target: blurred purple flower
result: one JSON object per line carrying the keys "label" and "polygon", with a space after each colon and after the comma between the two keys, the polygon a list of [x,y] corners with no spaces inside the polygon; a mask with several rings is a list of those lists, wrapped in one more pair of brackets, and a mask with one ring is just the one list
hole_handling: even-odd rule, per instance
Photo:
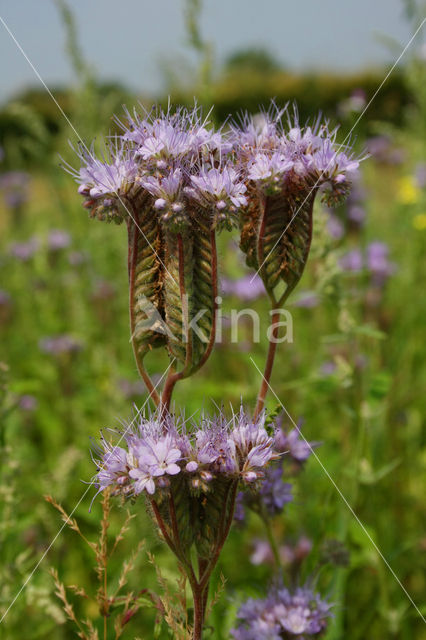
{"label": "blurred purple flower", "polygon": [[284,638],[297,638],[301,640],[306,640],[308,636],[320,634],[327,628],[328,619],[331,615],[331,604],[322,599],[308,587],[297,587],[293,592],[283,588],[273,588],[263,600],[250,599],[241,606],[237,614],[239,625],[236,629],[231,630],[232,637],[236,640],[280,640]]}
{"label": "blurred purple flower", "polygon": [[426,187],[426,163],[418,163],[415,169],[415,178],[417,186],[422,189]]}
{"label": "blurred purple flower", "polygon": [[347,215],[349,220],[357,224],[357,226],[361,226],[364,222],[366,217],[366,211],[362,206],[353,204],[355,205],[348,206]]}
{"label": "blurred purple flower", "polygon": [[47,242],[48,250],[54,252],[59,251],[65,249],[69,247],[71,243],[71,237],[69,233],[63,230],[53,230],[48,234]]}
{"label": "blurred purple flower", "polygon": [[295,462],[305,462],[312,453],[314,447],[318,446],[318,443],[306,441],[301,434],[299,428],[293,428],[287,433],[282,429],[278,430],[275,439],[276,450],[282,453],[288,452]]}
{"label": "blurred purple flower", "polygon": [[2,189],[4,193],[4,198],[7,206],[13,209],[21,207],[28,199],[28,195],[29,175],[26,173],[18,171],[12,171],[0,175],[0,189]]}
{"label": "blurred purple flower", "polygon": [[0,307],[9,307],[11,303],[11,299],[12,300],[10,295],[7,291],[3,290],[0,289]]}
{"label": "blurred purple flower", "polygon": [[30,412],[34,411],[37,407],[38,403],[36,398],[34,396],[25,394],[20,397],[18,403],[19,408],[23,410],[23,411]]}
{"label": "blurred purple flower", "polygon": [[393,147],[392,141],[390,137],[385,135],[378,136],[372,137],[367,140],[366,145],[368,153],[379,162],[384,164],[397,165],[402,163],[405,158],[405,153],[403,149]]}
{"label": "blurred purple flower", "polygon": [[340,267],[345,271],[352,272],[358,272],[362,271],[363,267],[363,257],[362,252],[358,249],[353,249],[345,254],[340,258],[339,263]]}
{"label": "blurred purple flower", "polygon": [[259,496],[269,516],[274,516],[282,512],[284,506],[293,500],[291,483],[283,482],[283,466],[277,463],[267,469],[259,492]]}
{"label": "blurred purple flower", "polygon": [[335,362],[331,361],[325,361],[321,366],[319,371],[320,375],[326,377],[331,375],[334,374],[337,368]]}
{"label": "blurred purple flower", "polygon": [[98,301],[108,301],[112,299],[116,296],[116,288],[108,281],[100,280],[95,283],[91,296],[93,300]]}
{"label": "blurred purple flower", "polygon": [[319,303],[319,297],[317,293],[313,291],[302,291],[299,296],[294,303],[293,303],[295,307],[311,309],[316,307]]}
{"label": "blurred purple flower", "polygon": [[254,540],[254,548],[251,556],[250,557],[250,561],[253,565],[270,564],[274,564],[274,556],[270,544],[265,540]]}
{"label": "blurred purple flower", "polygon": [[344,224],[342,222],[336,215],[330,213],[328,217],[327,224],[327,229],[331,237],[337,240],[341,239],[345,232]]}
{"label": "blurred purple flower", "polygon": [[34,237],[26,242],[20,243],[15,243],[9,246],[9,254],[13,257],[20,261],[25,262],[29,261],[34,255],[38,249],[40,245],[38,238]]}
{"label": "blurred purple flower", "polygon": [[69,253],[68,258],[69,264],[72,266],[79,266],[84,263],[87,262],[87,256],[85,252],[77,251],[73,251]]}
{"label": "blurred purple flower", "polygon": [[347,116],[353,113],[357,113],[361,112],[364,108],[367,102],[367,95],[364,89],[360,88],[356,88],[351,94],[348,98],[339,103],[338,107],[338,111],[341,116]]}
{"label": "blurred purple flower", "polygon": [[382,286],[386,281],[396,270],[396,265],[389,261],[389,247],[383,242],[376,241],[368,244],[366,251],[366,258],[367,268],[371,274],[373,284],[377,286]]}
{"label": "blurred purple flower", "polygon": [[82,343],[71,336],[66,334],[46,337],[40,340],[39,345],[40,350],[44,353],[55,356],[67,353],[75,353],[82,350]]}
{"label": "blurred purple flower", "polygon": [[264,295],[265,293],[265,288],[261,279],[257,274],[248,274],[237,280],[232,280],[224,277],[221,282],[221,290],[224,295],[234,296],[245,302],[252,301]]}
{"label": "blurred purple flower", "polygon": [[[292,545],[289,544],[281,545],[278,549],[281,561],[284,566],[298,565],[308,556],[312,549],[313,545],[310,539],[303,535]],[[266,564],[275,565],[275,560],[272,549],[268,541],[264,540],[254,540],[252,554],[249,561],[254,565]]]}
{"label": "blurred purple flower", "polygon": [[147,390],[142,380],[132,381],[125,379],[120,379],[118,382],[118,387],[123,395],[125,399],[131,399],[142,394]]}

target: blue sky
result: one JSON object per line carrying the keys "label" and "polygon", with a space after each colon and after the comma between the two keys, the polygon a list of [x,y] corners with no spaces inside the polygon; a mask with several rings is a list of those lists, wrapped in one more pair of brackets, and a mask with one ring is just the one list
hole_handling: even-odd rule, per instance
{"label": "blue sky", "polygon": [[[381,65],[390,65],[396,57],[378,38],[379,34],[388,36],[405,45],[410,37],[410,28],[404,18],[402,0],[204,0],[202,31],[214,46],[216,60],[219,64],[234,50],[252,45],[266,47],[281,61],[293,70],[312,69],[351,70]],[[68,0],[78,24],[80,42],[87,58],[91,62],[102,79],[121,81],[139,92],[153,92],[161,90],[163,76],[159,71],[161,60],[173,60],[179,65],[180,56],[186,55],[182,9],[185,0]],[[69,82],[73,77],[64,49],[64,32],[53,0],[1,0],[0,15],[7,24],[47,84],[53,86]],[[38,85],[33,72],[2,25],[0,23],[0,97],[2,101],[29,84]]]}

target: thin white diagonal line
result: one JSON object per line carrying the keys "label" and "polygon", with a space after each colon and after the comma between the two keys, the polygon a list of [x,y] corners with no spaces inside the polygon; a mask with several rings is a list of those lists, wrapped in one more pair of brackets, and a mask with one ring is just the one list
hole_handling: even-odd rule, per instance
{"label": "thin white diagonal line", "polygon": [[[47,85],[34,65],[31,61],[18,41],[2,17],[0,15],[0,21],[22,54],[49,95],[68,124],[92,160],[96,160],[87,146],[83,141],[82,138],[64,111]],[[166,267],[155,249],[149,241],[144,233],[134,218],[123,200],[117,191],[112,191],[120,202],[137,228],[140,232],[164,268],[176,285],[178,284]]]}
{"label": "thin white diagonal line", "polygon": [[267,383],[268,387],[275,397],[297,431],[309,448],[311,452],[328,478],[351,513],[364,533],[367,537],[376,551],[379,555],[386,566],[417,612],[424,623],[426,624],[426,619],[397,575],[381,551],[360,519],[353,509],[333,478],[324,465],[316,452],[311,445],[306,439],[297,425],[269,383],[265,378],[263,374],[250,355],[249,357],[252,363],[263,379]]}
{"label": "thin white diagonal line", "polygon": [[[89,484],[87,488],[80,498],[59,530],[46,549],[17,593],[0,619],[0,624],[1,624],[14,604],[28,584],[50,550],[64,529],[69,523],[73,515],[95,482],[95,477]],[[138,411],[121,436],[117,443],[117,447],[122,440],[150,399],[153,393],[156,389],[175,361],[175,357],[169,364],[167,368],[150,393],[144,403]]]}
{"label": "thin white diagonal line", "polygon": [[[361,113],[358,117],[351,129],[341,144],[337,146],[336,152],[341,150],[342,148],[350,138],[354,130],[357,126],[388,79],[406,52],[426,21],[425,17],[404,48],[401,53],[388,72]],[[268,258],[289,228],[296,217],[313,192],[332,163],[331,159],[327,166],[320,174],[317,180],[305,198],[296,211],[280,236],[265,258],[252,278],[250,282],[252,283],[255,278],[259,273]]]}

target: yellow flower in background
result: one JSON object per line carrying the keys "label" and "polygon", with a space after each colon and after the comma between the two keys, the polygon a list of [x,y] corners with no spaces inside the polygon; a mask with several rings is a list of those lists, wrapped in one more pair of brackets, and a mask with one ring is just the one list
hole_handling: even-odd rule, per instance
{"label": "yellow flower in background", "polygon": [[398,198],[401,203],[406,204],[414,204],[420,199],[421,191],[416,184],[412,176],[405,176],[400,179],[398,185]]}
{"label": "yellow flower in background", "polygon": [[426,230],[426,213],[415,215],[412,222],[413,223],[413,227],[417,230]]}

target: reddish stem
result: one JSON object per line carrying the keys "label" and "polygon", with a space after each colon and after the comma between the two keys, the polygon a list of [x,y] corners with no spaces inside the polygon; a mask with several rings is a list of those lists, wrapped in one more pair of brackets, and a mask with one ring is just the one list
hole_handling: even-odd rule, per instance
{"label": "reddish stem", "polygon": [[261,385],[257,400],[256,407],[253,420],[256,419],[264,408],[265,400],[268,390],[273,367],[277,344],[278,330],[279,329],[278,324],[280,316],[279,310],[274,310],[272,317],[272,334],[269,343],[268,353]]}

